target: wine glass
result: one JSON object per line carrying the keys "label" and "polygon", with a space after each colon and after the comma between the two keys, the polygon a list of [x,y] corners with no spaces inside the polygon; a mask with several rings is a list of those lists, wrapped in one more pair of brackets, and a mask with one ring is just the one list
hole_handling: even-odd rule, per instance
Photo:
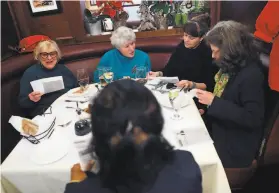
{"label": "wine glass", "polygon": [[147,71],[146,68],[147,67],[141,66],[137,67],[136,66],[135,78],[138,79],[146,78]]}
{"label": "wine glass", "polygon": [[83,91],[87,89],[89,84],[89,77],[87,71],[84,69],[78,69],[77,72],[77,76],[78,84],[80,85],[80,89]]}
{"label": "wine glass", "polygon": [[180,120],[184,118],[177,112],[181,109],[179,108],[181,108],[183,99],[184,99],[183,94],[179,89],[173,89],[169,91],[169,97],[170,105],[171,103],[173,110],[174,108],[174,113],[171,117],[171,119],[176,120]]}

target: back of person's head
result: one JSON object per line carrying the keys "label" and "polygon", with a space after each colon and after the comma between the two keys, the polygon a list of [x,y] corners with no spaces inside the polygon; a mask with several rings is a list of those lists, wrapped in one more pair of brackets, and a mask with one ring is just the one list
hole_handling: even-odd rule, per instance
{"label": "back of person's head", "polygon": [[183,28],[184,32],[194,37],[202,37],[206,34],[210,27],[211,21],[210,17],[208,13],[204,13],[196,16],[192,18],[185,24]]}
{"label": "back of person's head", "polygon": [[142,192],[146,185],[151,186],[156,179],[157,174],[164,165],[172,160],[173,153],[172,148],[168,143],[161,135],[164,122],[161,112],[161,108],[153,94],[144,86],[132,80],[119,80],[108,85],[102,90],[94,101],[91,109],[92,129],[94,137],[93,145],[95,146],[95,151],[99,159],[101,168],[99,174],[104,187],[119,192]]}
{"label": "back of person's head", "polygon": [[223,72],[227,72],[233,74],[237,73],[239,71],[244,67],[250,63],[245,62],[246,60],[259,62],[259,59],[253,35],[249,33],[249,31],[246,26],[238,22],[232,21],[220,21],[206,34],[205,39],[209,44],[219,48],[220,52],[220,57],[216,62]]}

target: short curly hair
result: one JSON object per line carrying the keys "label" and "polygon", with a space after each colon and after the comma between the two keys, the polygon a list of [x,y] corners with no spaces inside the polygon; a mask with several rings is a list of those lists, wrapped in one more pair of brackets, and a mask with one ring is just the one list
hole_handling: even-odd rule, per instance
{"label": "short curly hair", "polygon": [[121,47],[130,41],[135,41],[136,37],[136,36],[133,30],[130,28],[123,26],[122,26],[118,28],[112,33],[111,39],[110,37],[111,43],[114,47],[115,47],[119,49]]}

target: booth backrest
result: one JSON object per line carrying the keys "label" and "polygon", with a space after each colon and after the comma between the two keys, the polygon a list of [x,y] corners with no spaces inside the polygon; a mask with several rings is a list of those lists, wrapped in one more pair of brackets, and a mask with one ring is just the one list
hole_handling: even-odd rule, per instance
{"label": "booth backrest", "polygon": [[[33,59],[33,54],[25,54],[12,57],[2,62],[1,67],[1,83],[2,87],[1,92],[1,131],[2,129],[1,138],[2,138],[1,143],[2,150],[1,157],[1,162],[3,161],[20,139],[20,135],[8,122],[11,115],[17,115],[21,116],[25,115],[19,107],[17,98],[19,93],[19,82],[22,75],[27,68],[36,63]],[[103,54],[112,48],[109,42],[105,43],[93,43],[73,45],[60,47],[63,54],[63,57],[60,62],[66,65],[75,75],[78,68],[86,68],[89,74],[93,73],[96,68],[99,61]],[[136,42],[137,49],[142,50],[149,54],[152,66],[152,70],[159,70],[163,69],[171,54],[182,39],[179,37],[168,37],[164,38],[141,39]]]}

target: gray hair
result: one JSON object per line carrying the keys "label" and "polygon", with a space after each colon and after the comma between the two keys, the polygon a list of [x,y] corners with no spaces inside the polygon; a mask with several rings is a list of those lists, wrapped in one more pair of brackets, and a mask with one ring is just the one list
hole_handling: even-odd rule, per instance
{"label": "gray hair", "polygon": [[240,23],[233,21],[220,21],[206,34],[205,39],[208,43],[214,45],[220,49],[220,59],[217,64],[223,72],[227,72],[231,74],[235,74],[248,64],[246,61],[249,60],[258,61],[259,57],[256,49],[253,35],[248,31],[247,27]]}
{"label": "gray hair", "polygon": [[136,37],[136,36],[133,30],[130,28],[123,26],[122,26],[113,31],[112,35],[110,39],[111,40],[111,44],[115,47],[119,49],[121,47],[127,43],[127,42],[131,41],[135,41]]}

